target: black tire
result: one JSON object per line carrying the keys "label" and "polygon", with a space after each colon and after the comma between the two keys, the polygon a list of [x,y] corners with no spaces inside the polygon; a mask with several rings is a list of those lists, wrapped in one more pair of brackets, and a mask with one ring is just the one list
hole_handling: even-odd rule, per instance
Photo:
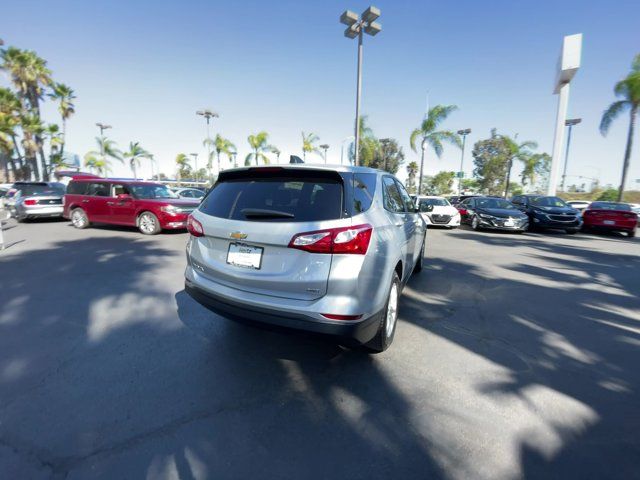
{"label": "black tire", "polygon": [[635,237],[636,233],[636,229],[632,230],[631,230],[627,232],[628,237],[631,238]]}
{"label": "black tire", "polygon": [[161,230],[160,223],[156,215],[149,211],[145,211],[140,214],[137,221],[138,227],[140,232],[146,235],[154,235],[158,234]]}
{"label": "black tire", "polygon": [[568,234],[572,234],[571,235],[575,234],[580,230],[576,229],[567,229],[564,231]]}
{"label": "black tire", "polygon": [[90,224],[87,216],[85,211],[81,208],[76,208],[72,210],[70,217],[71,222],[74,227],[79,229],[83,229],[87,228]]}
{"label": "black tire", "polygon": [[[395,333],[397,322],[397,306],[398,306],[401,289],[400,279],[395,271],[394,272],[390,284],[388,298],[383,311],[382,317],[379,324],[377,332],[374,338],[363,347],[370,353],[380,353],[387,349],[392,343]],[[387,326],[387,320],[389,317],[389,308],[392,303],[391,298],[394,291],[396,296],[395,303],[395,318],[389,332]]]}
{"label": "black tire", "polygon": [[425,240],[423,240],[421,249],[420,250],[420,255],[414,267],[413,273],[418,273],[422,271],[423,269],[423,263],[425,244]]}

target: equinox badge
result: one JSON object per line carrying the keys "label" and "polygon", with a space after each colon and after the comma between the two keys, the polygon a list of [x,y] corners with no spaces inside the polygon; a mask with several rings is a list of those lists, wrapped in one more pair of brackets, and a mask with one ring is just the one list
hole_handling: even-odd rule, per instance
{"label": "equinox badge", "polygon": [[241,239],[245,239],[247,238],[247,234],[240,232],[232,232],[230,235],[231,238],[241,240]]}

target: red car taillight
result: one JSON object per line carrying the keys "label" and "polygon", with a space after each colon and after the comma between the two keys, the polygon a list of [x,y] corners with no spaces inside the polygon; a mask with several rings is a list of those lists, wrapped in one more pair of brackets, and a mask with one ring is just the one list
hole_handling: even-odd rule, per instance
{"label": "red car taillight", "polygon": [[202,224],[197,220],[190,215],[189,214],[187,221],[187,229],[190,234],[196,237],[200,237],[204,236],[204,232]]}
{"label": "red car taillight", "polygon": [[364,255],[367,252],[373,228],[370,224],[366,224],[349,227],[344,227],[301,233],[294,236],[289,243],[289,248],[294,248],[313,253],[356,254]]}
{"label": "red car taillight", "polygon": [[33,205],[37,205],[38,201],[35,199],[25,199],[23,203],[30,206]]}

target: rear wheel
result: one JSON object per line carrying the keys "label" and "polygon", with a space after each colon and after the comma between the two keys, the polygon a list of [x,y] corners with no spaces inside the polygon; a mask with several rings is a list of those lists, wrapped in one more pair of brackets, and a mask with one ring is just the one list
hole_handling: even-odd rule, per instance
{"label": "rear wheel", "polygon": [[161,231],[161,227],[158,219],[153,213],[149,212],[143,212],[138,219],[138,227],[141,233],[148,235],[155,235]]}
{"label": "rear wheel", "polygon": [[75,208],[71,214],[71,222],[75,228],[81,229],[88,228],[89,224],[88,218],[85,211],[80,208]]}
{"label": "rear wheel", "polygon": [[370,353],[380,353],[387,349],[392,342],[394,337],[397,320],[398,310],[398,304],[400,293],[400,281],[396,272],[394,271],[391,282],[388,299],[385,306],[384,313],[380,321],[376,335],[365,347]]}

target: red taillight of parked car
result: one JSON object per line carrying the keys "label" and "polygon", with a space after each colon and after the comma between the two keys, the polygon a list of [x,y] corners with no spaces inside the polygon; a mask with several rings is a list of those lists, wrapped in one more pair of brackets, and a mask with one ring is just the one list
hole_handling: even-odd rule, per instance
{"label": "red taillight of parked car", "polygon": [[38,201],[35,199],[27,199],[23,201],[24,205],[32,206],[33,205],[37,205]]}
{"label": "red taillight of parked car", "polygon": [[315,231],[301,233],[294,236],[289,243],[289,248],[293,248],[313,253],[344,254],[358,254],[363,255],[367,252],[373,229],[372,225],[366,224],[349,227],[344,227]]}
{"label": "red taillight of parked car", "polygon": [[204,236],[204,232],[202,224],[191,215],[189,215],[187,221],[187,229],[190,234],[196,237],[200,237]]}

